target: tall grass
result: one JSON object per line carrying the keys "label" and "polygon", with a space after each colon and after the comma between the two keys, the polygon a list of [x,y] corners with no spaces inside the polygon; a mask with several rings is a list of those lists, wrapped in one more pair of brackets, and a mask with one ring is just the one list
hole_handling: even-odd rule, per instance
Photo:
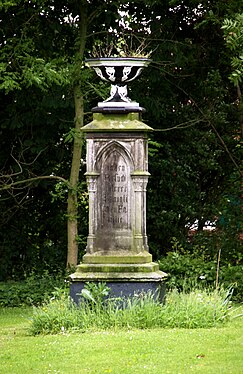
{"label": "tall grass", "polygon": [[63,333],[67,331],[79,330],[79,331],[111,329],[136,328],[143,329],[150,328],[209,328],[223,323],[231,318],[231,311],[230,292],[226,290],[216,290],[212,291],[195,289],[189,293],[174,291],[168,292],[164,306],[156,301],[151,294],[139,295],[130,299],[107,299],[103,301],[96,302],[88,301],[82,297],[78,306],[74,303],[66,293],[56,296],[42,306],[34,309],[34,313],[30,331],[33,335],[40,334],[48,334]]}

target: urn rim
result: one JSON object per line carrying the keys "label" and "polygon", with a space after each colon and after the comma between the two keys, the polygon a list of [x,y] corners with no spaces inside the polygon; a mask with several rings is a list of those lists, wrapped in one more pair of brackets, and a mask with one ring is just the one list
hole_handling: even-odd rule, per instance
{"label": "urn rim", "polygon": [[89,58],[85,59],[85,63],[91,67],[94,66],[125,66],[130,65],[144,67],[148,65],[152,60],[150,58],[144,57],[101,57],[99,58]]}

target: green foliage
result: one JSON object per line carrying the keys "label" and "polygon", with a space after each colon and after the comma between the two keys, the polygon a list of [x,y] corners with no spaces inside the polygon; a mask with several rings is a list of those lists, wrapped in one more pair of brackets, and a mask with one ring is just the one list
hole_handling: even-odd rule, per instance
{"label": "green foliage", "polygon": [[34,305],[40,305],[46,300],[50,298],[58,287],[64,288],[65,284],[63,275],[54,276],[46,272],[42,276],[34,274],[22,281],[16,281],[0,282],[0,307],[14,307]]}
{"label": "green foliage", "polygon": [[54,190],[50,192],[52,198],[52,202],[56,201],[57,200],[64,202],[66,202],[67,198],[68,188],[68,184],[63,182],[57,182],[54,187],[53,189]]}
{"label": "green foliage", "polygon": [[82,295],[91,302],[87,304],[87,300],[81,300],[79,305],[74,304],[68,296],[64,294],[56,298],[52,298],[50,302],[34,310],[33,320],[30,330],[33,335],[42,334],[50,334],[76,330],[86,331],[91,329],[100,330],[109,329],[138,328],[142,329],[149,328],[207,328],[219,325],[225,322],[231,318],[231,314],[230,291],[221,290],[209,291],[205,289],[203,291],[195,289],[188,294],[182,292],[172,291],[167,295],[165,304],[163,305],[156,301],[152,294],[141,294],[131,299],[122,300],[106,299],[103,303],[97,302],[87,288]]}
{"label": "green foliage", "polygon": [[[198,244],[215,265],[215,240],[202,233],[203,224],[208,220],[215,221],[223,233],[219,241],[222,252],[223,265],[240,266],[241,252],[238,236],[239,206],[232,203],[240,198],[238,162],[241,158],[239,142],[239,114],[235,91],[229,86],[228,75],[235,73],[234,82],[240,82],[242,66],[242,18],[239,14],[239,0],[210,2],[190,0],[183,4],[178,0],[163,2],[163,13],[160,1],[113,2],[87,1],[90,20],[86,43],[85,58],[90,54],[95,45],[109,45],[111,35],[107,30],[112,29],[130,40],[143,40],[146,35],[153,61],[136,82],[130,84],[131,96],[147,109],[142,118],[155,129],[150,139],[149,162],[150,180],[148,186],[148,213],[147,229],[151,251],[156,259],[172,250],[171,238],[175,237],[184,244],[187,240],[187,227],[198,219],[199,227]],[[0,67],[0,133],[1,137],[0,160],[0,188],[10,183],[41,175],[58,175],[68,180],[71,163],[72,142],[79,135],[71,129],[74,116],[73,83],[78,83],[84,96],[85,123],[91,120],[90,110],[101,97],[107,97],[108,85],[98,79],[85,67],[77,52],[80,40],[78,33],[79,2],[38,0],[0,1],[0,42],[1,46]],[[0,202],[0,279],[20,279],[37,268],[41,274],[46,268],[52,271],[65,267],[66,259],[66,200],[67,185],[44,180],[1,191]],[[87,232],[87,195],[84,191],[85,166],[81,164],[79,198],[79,232],[80,254],[84,251]],[[119,7],[126,12],[124,16],[117,12]],[[128,23],[130,29],[124,29],[123,25]]]}
{"label": "green foliage", "polygon": [[80,131],[74,128],[71,128],[69,132],[66,134],[64,134],[64,143],[72,143],[74,139],[79,140],[81,141],[82,133],[81,135]]}
{"label": "green foliage", "polygon": [[54,84],[61,85],[65,85],[69,83],[67,67],[58,69],[56,65],[57,64],[49,62],[47,64],[43,59],[39,58],[34,58],[30,56],[26,56],[20,61],[24,66],[24,68],[20,75],[18,72],[9,71],[9,65],[1,62],[0,69],[0,90],[4,90],[7,94],[13,90],[23,88],[23,86],[27,88],[33,86],[39,87],[42,91],[46,91],[50,86]]}
{"label": "green foliage", "polygon": [[167,283],[167,287],[170,289],[176,288],[179,290],[189,290],[194,287],[198,287],[200,289],[208,288],[213,289],[217,286],[217,282],[227,288],[232,287],[233,291],[233,299],[237,301],[241,301],[243,296],[243,289],[241,279],[242,277],[243,265],[238,264],[232,265],[226,262],[219,262],[218,277],[217,280],[218,252],[213,259],[207,252],[206,248],[196,245],[192,251],[185,250],[183,246],[175,239],[172,244],[174,251],[170,252],[159,260],[160,269],[168,274]]}
{"label": "green foliage", "polygon": [[241,14],[236,14],[234,19],[230,19],[226,18],[223,23],[222,29],[224,30],[224,34],[227,45],[232,54],[231,59],[231,65],[233,70],[230,76],[230,79],[234,84],[236,86],[242,83],[243,75],[243,13]]}
{"label": "green foliage", "polygon": [[95,304],[99,304],[102,305],[102,302],[103,304],[105,298],[109,295],[109,291],[110,291],[109,287],[107,287],[105,283],[101,283],[87,282],[81,292],[81,296],[87,300],[90,301]]}
{"label": "green foliage", "polygon": [[182,254],[175,252],[169,252],[166,257],[159,260],[160,268],[168,274],[168,279],[167,284],[169,288],[177,287],[180,290],[184,288],[189,289],[193,286],[201,284],[202,287],[208,285],[214,285],[216,277],[216,261],[205,262],[203,256],[194,256],[190,253]]}

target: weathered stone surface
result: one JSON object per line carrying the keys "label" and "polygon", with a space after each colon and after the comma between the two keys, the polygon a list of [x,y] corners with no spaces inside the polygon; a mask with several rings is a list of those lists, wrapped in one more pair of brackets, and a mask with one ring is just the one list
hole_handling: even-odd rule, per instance
{"label": "weathered stone surface", "polygon": [[94,120],[82,129],[86,132],[87,152],[87,170],[86,174],[89,194],[89,233],[87,241],[86,253],[83,257],[83,261],[77,268],[76,272],[71,275],[71,295],[86,282],[96,282],[101,281],[112,284],[113,290],[119,290],[118,284],[122,284],[128,294],[129,289],[138,291],[144,289],[140,284],[146,285],[146,290],[150,287],[157,292],[163,285],[166,274],[160,271],[158,264],[154,263],[148,247],[146,229],[146,189],[149,175],[148,168],[148,155],[147,132],[152,129],[140,121],[139,113],[119,114],[99,114],[94,114]]}
{"label": "weathered stone surface", "polygon": [[154,271],[158,271],[160,266],[156,263],[152,262],[148,263],[142,264],[114,264],[116,263],[110,264],[81,264],[78,266],[77,273],[81,274],[89,272],[97,273],[101,272],[108,273],[122,273],[120,272],[127,273],[136,273],[134,272],[141,273],[150,273]]}
{"label": "weathered stone surface", "polygon": [[[134,280],[136,281],[131,282],[127,281],[108,281],[106,284],[110,289],[109,297],[117,297],[117,296],[126,298],[135,296],[149,292],[153,294],[156,299],[158,297],[159,301],[163,301],[165,294],[165,283],[161,283],[147,280],[143,281],[144,282]],[[81,281],[71,284],[70,295],[74,301],[78,304],[80,297],[81,292],[85,285],[86,281]]]}
{"label": "weathered stone surface", "polygon": [[[114,115],[107,118],[103,115],[98,114],[97,116],[102,116],[102,121],[96,120],[97,123],[101,122],[98,134],[89,132],[86,137],[87,141],[87,170],[86,174],[88,183],[89,193],[89,232],[87,248],[87,253],[93,253],[100,252],[104,253],[126,251],[134,253],[139,253],[148,250],[146,230],[146,188],[149,175],[148,171],[147,138],[146,132],[148,129],[145,124],[142,132],[139,128],[140,133],[134,132],[137,127],[137,123],[143,124],[136,119],[138,115],[125,115],[114,119]],[[106,124],[111,122],[112,117],[112,123],[129,123],[129,128],[132,132],[125,131],[111,134],[106,132]]]}
{"label": "weathered stone surface", "polygon": [[148,263],[152,262],[152,255],[146,251],[136,254],[129,254],[126,250],[126,252],[119,251],[118,253],[116,252],[112,252],[110,251],[108,255],[104,252],[97,252],[93,254],[85,254],[83,257],[83,263],[98,264],[102,263],[103,264],[110,264],[114,263],[119,264],[135,264]]}
{"label": "weathered stone surface", "polygon": [[153,131],[153,129],[141,121],[141,116],[139,113],[115,114],[110,114],[94,113],[94,117],[92,122],[83,127],[82,130],[87,133],[92,132],[92,133],[97,132],[111,132],[113,133],[127,131],[132,132]]}

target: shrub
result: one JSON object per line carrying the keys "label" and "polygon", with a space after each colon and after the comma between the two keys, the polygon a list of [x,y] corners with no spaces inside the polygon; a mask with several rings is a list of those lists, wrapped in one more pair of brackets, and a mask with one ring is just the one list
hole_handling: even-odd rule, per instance
{"label": "shrub", "polygon": [[[217,264],[217,260],[210,260],[204,257],[204,255],[197,252],[193,253],[186,252],[182,253],[176,252],[169,252],[168,255],[159,260],[160,269],[168,274],[167,283],[167,288],[171,289],[176,288],[179,290],[189,290],[193,287],[204,288],[204,287],[214,289],[216,285]],[[243,265],[220,264],[219,269],[219,275],[218,282],[226,288],[233,286],[234,288],[233,301],[242,301],[243,297],[243,286],[242,281]]]}
{"label": "shrub", "polygon": [[53,276],[46,272],[42,276],[34,275],[34,274],[22,281],[16,281],[0,282],[0,306],[5,307],[11,307],[35,305],[40,305],[46,299],[52,295],[56,287],[65,287],[65,284],[63,275]]}
{"label": "shrub", "polygon": [[183,290],[190,289],[194,286],[200,287],[201,286],[207,287],[213,285],[215,281],[216,277],[216,267],[217,265],[215,261],[211,261],[205,262],[203,257],[194,257],[191,253],[182,254],[175,252],[169,252],[167,256],[160,259],[159,264],[161,270],[165,271],[168,275],[167,281],[167,285],[168,289],[177,288],[180,290],[185,289]]}

